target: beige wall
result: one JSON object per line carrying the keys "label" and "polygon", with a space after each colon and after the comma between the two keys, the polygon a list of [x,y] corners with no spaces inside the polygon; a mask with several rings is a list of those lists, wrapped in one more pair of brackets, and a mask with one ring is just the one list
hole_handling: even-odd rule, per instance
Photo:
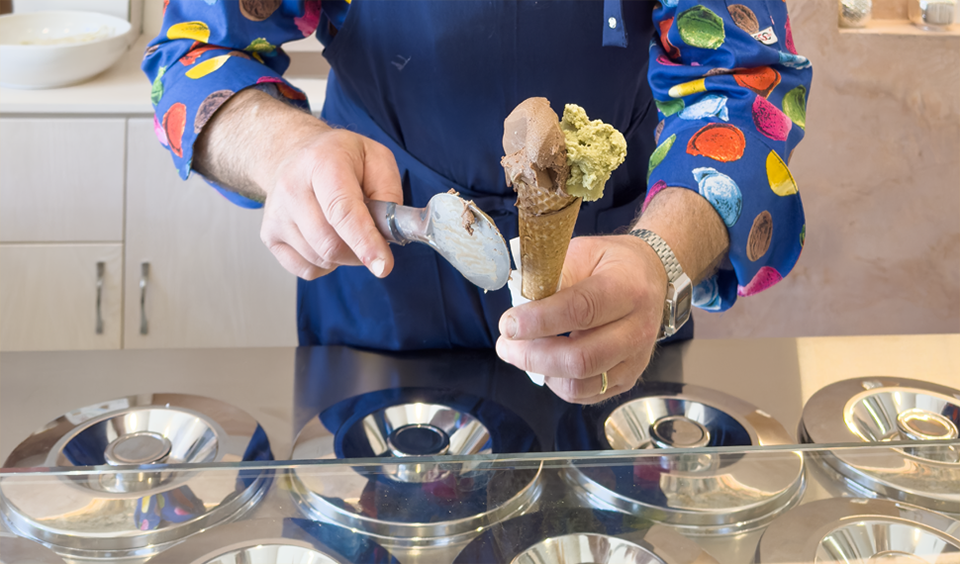
{"label": "beige wall", "polygon": [[723,314],[695,313],[698,337],[708,338],[937,333],[960,332],[960,25],[950,35],[915,34],[842,33],[838,30],[835,4],[829,0],[790,0],[792,26],[798,50],[814,62],[814,80],[808,105],[806,138],[796,151],[791,167],[800,186],[806,212],[807,233],[805,250],[792,274],[777,286],[757,296],[741,299],[732,310]]}

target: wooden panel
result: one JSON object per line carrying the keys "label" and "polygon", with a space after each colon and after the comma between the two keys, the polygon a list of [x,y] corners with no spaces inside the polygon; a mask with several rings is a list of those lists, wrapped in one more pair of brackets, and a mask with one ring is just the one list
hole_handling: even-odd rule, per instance
{"label": "wooden panel", "polygon": [[[128,172],[127,186],[125,348],[287,346],[296,345],[296,278],[283,270],[258,238],[262,212],[237,207],[227,201],[197,175],[186,182],[180,180],[165,149],[161,147],[154,136],[152,119],[133,119],[129,121]],[[140,335],[141,310],[139,282],[142,262],[150,262],[145,312],[149,324],[147,335]]]}
{"label": "wooden panel", "polygon": [[837,15],[820,0],[789,0],[793,34],[799,53],[813,61],[813,85],[808,102],[805,138],[792,157],[790,169],[798,184],[806,216],[806,245],[796,267],[781,283],[757,295],[740,299],[732,309],[721,314],[696,312],[697,338],[729,338],[960,333],[960,95],[960,25],[947,33],[924,32],[913,25],[912,35],[841,33],[837,26]]}
{"label": "wooden panel", "polygon": [[121,240],[123,227],[124,119],[26,119],[0,118],[0,240],[7,242],[62,242],[83,241],[100,242]]}
{"label": "wooden panel", "polygon": [[[48,244],[28,245],[0,244],[0,351],[111,349],[119,349],[121,345],[122,269],[122,244],[87,245],[81,244],[52,245]],[[100,260],[105,263],[100,310],[103,321],[103,334],[96,334],[97,264]]]}

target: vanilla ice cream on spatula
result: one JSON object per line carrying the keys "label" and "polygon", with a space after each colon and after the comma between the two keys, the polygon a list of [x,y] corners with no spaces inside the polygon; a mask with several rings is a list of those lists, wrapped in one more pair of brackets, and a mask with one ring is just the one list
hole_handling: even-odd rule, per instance
{"label": "vanilla ice cream on spatula", "polygon": [[478,208],[474,202],[462,199],[452,188],[451,192],[435,194],[423,209],[384,201],[365,200],[367,207],[379,232],[388,242],[401,245],[411,242],[423,243],[432,248],[440,254],[469,281],[486,290],[498,290],[506,284],[510,273],[510,263],[506,243],[492,218]]}
{"label": "vanilla ice cream on spatula", "polygon": [[[622,134],[613,127],[598,120],[590,121],[582,107],[567,103],[561,122],[546,98],[529,98],[516,107],[504,121],[503,147],[506,155],[501,160],[508,186],[512,186],[517,193],[517,206],[519,214],[519,244],[511,240],[511,247],[519,273],[512,273],[509,285],[514,305],[548,297],[559,290],[563,264],[582,201],[592,201],[601,198],[605,184],[613,170],[625,160],[626,142]],[[535,383],[543,384],[543,375],[529,374]]]}

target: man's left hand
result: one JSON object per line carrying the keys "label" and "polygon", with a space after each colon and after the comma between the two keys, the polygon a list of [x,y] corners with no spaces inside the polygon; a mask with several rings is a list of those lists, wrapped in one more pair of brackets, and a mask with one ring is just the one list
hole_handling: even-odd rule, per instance
{"label": "man's left hand", "polygon": [[[502,359],[522,369],[546,375],[546,383],[560,398],[572,403],[591,404],[625,392],[634,386],[649,363],[661,325],[667,284],[666,273],[658,256],[648,244],[631,234],[572,238],[563,269],[561,290],[550,297],[511,308],[501,318],[499,326],[501,334],[495,348]],[[602,372],[607,372],[607,389],[602,395]]]}

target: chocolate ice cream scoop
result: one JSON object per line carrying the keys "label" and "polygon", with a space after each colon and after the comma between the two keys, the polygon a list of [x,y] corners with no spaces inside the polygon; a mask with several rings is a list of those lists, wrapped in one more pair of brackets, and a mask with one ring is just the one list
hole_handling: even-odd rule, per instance
{"label": "chocolate ice cream scoop", "polygon": [[[520,183],[557,196],[563,201],[554,206],[558,209],[567,206],[569,198],[565,192],[566,181],[569,175],[565,138],[559,126],[559,119],[546,98],[537,97],[527,99],[515,108],[504,121],[503,147],[506,155],[500,160],[506,175],[507,185],[517,189],[516,183]],[[526,206],[525,195],[518,189],[520,207]]]}
{"label": "chocolate ice cream scoop", "polygon": [[503,145],[506,154],[501,160],[508,183],[517,193],[517,201],[521,259],[522,295],[527,299],[542,299],[556,293],[560,282],[562,267],[580,207],[581,200],[566,193],[565,186],[570,173],[567,158],[566,141],[557,116],[546,98],[527,98],[513,110],[504,121]]}

